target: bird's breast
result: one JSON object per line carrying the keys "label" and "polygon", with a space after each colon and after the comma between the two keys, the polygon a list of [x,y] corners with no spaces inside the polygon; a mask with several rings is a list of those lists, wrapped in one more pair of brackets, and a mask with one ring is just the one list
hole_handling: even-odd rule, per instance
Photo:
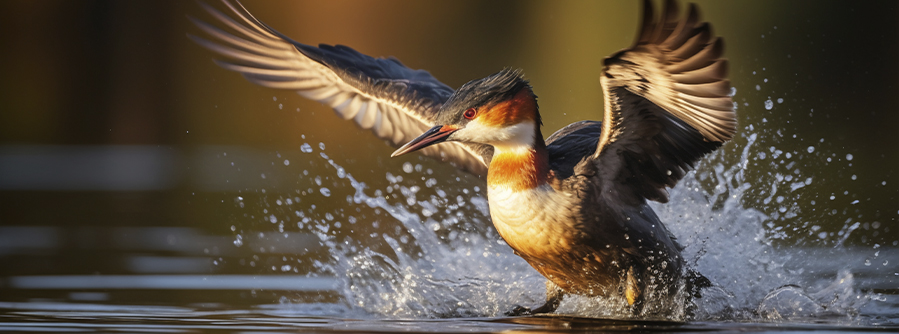
{"label": "bird's breast", "polygon": [[558,255],[568,254],[576,244],[581,232],[576,221],[577,211],[577,204],[574,200],[575,197],[558,191],[545,184],[534,188],[522,190],[506,187],[488,187],[488,200],[492,220],[497,230],[506,242],[521,255],[526,258],[552,258]]}

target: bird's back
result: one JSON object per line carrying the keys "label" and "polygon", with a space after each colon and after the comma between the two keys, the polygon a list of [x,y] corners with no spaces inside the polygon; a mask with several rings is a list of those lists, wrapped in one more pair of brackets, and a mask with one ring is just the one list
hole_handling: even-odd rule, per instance
{"label": "bird's back", "polygon": [[585,120],[573,123],[553,133],[550,137],[546,139],[546,144],[549,157],[550,169],[554,171],[559,178],[566,178],[571,176],[576,165],[583,160],[593,154],[598,143],[602,129],[602,122]]}

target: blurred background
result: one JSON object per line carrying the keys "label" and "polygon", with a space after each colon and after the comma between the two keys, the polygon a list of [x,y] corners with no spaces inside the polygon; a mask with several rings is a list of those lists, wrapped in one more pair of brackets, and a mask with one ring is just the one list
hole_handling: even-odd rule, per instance
{"label": "blurred background", "polygon": [[[336,165],[323,162],[320,153],[372,189],[389,188],[390,177],[412,164],[433,172],[451,199],[477,189],[478,179],[415,156],[389,159],[393,149],[333,115],[330,109],[289,92],[258,87],[212,64],[213,54],[191,42],[185,34],[203,35],[186,17],[213,20],[194,1],[4,1],[0,2],[0,258],[0,300],[12,301],[36,300],[270,302],[278,299],[277,292],[256,295],[257,290],[274,291],[298,284],[314,291],[309,300],[330,300],[328,280],[304,275],[329,252],[320,239],[277,226],[273,213],[285,201],[301,208],[327,212],[357,209],[348,203],[355,190],[343,178],[316,177]],[[785,247],[878,246],[893,252],[899,231],[899,1],[696,1],[704,17],[725,40],[741,127],[759,134],[753,154],[768,152],[768,162],[746,167],[747,179],[758,188],[743,197],[743,205],[770,213],[769,228],[794,227],[776,242]],[[635,1],[245,1],[245,6],[261,21],[305,44],[345,44],[374,57],[395,56],[411,68],[425,69],[452,88],[510,66],[523,68],[539,98],[546,135],[576,120],[602,118],[602,97],[598,79],[603,57],[631,45],[638,28],[640,3]],[[792,192],[780,214],[763,189],[794,170],[811,180]],[[143,274],[170,277],[178,293],[160,295],[152,283],[130,279]],[[775,159],[783,153],[797,157],[784,174]],[[209,273],[223,278],[212,286],[195,284]],[[241,279],[258,273],[272,276],[271,282]],[[387,226],[343,231],[364,235]],[[425,178],[404,181],[424,188]],[[374,210],[369,216],[381,221],[383,214]],[[894,272],[899,261],[884,265]]]}

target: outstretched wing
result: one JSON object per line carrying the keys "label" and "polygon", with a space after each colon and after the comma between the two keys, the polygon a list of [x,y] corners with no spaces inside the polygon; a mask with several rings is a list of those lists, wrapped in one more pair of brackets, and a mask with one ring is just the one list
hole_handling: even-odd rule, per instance
{"label": "outstretched wing", "polygon": [[[345,120],[353,120],[359,127],[370,130],[378,137],[397,147],[421,134],[432,126],[437,109],[453,93],[453,89],[437,80],[426,71],[410,69],[395,59],[373,58],[345,46],[322,45],[315,47],[295,42],[256,19],[239,2],[233,4],[227,0],[222,1],[233,13],[237,20],[203,3],[203,8],[223,25],[228,27],[233,33],[196,19],[190,18],[196,26],[214,38],[217,42],[191,35],[187,35],[199,44],[227,58],[214,61],[221,67],[241,73],[249,81],[266,87],[294,90],[303,96],[330,106]],[[483,145],[449,143],[422,149],[421,153],[451,163],[464,170],[484,176],[493,150]]]}
{"label": "outstretched wing", "polygon": [[685,18],[678,21],[678,5],[672,0],[666,1],[664,12],[659,20],[654,19],[651,1],[645,0],[642,28],[636,44],[607,58],[601,81],[605,95],[605,111],[602,134],[593,157],[598,165],[603,192],[632,204],[648,199],[663,202],[667,201],[666,187],[673,187],[700,158],[732,138],[735,132],[736,122],[729,82],[726,78],[726,60],[721,58],[723,51],[723,40],[714,37],[708,23],[699,23],[699,15],[695,6],[691,5]]}

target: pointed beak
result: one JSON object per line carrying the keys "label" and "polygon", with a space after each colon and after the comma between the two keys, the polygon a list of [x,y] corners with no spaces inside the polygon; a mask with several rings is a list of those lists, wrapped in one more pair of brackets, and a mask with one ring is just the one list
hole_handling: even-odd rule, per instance
{"label": "pointed beak", "polygon": [[392,153],[391,157],[394,157],[419,150],[426,147],[443,142],[447,139],[448,136],[459,129],[453,126],[438,125],[428,130],[418,137],[407,143]]}

